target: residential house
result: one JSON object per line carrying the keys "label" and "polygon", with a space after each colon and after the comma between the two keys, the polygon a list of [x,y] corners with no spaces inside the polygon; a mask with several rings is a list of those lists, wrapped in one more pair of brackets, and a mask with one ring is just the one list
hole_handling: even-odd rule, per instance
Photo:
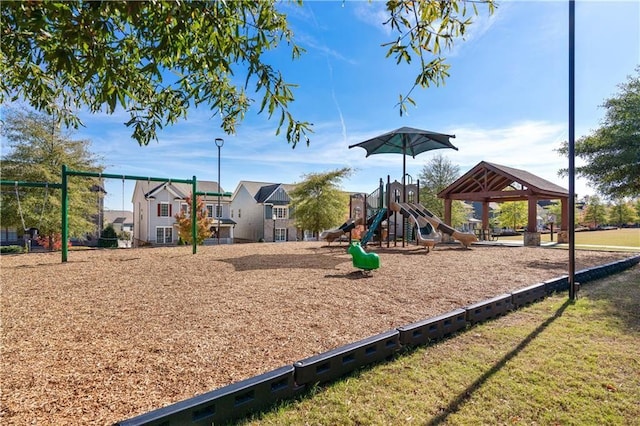
{"label": "residential house", "polygon": [[126,232],[133,233],[134,224],[133,221],[133,212],[124,210],[104,210],[103,214],[103,218],[105,226],[112,225],[112,226],[118,235],[122,232]]}
{"label": "residential house", "polygon": [[464,217],[464,221],[460,225],[456,227],[460,231],[468,233],[474,233],[481,228],[482,220],[474,217],[475,213],[475,209],[472,203],[461,201],[462,207],[465,212]]}
{"label": "residential house", "polygon": [[[133,211],[133,241],[136,246],[149,244],[156,245],[170,245],[177,244],[179,240],[176,215],[183,211],[187,213],[191,210],[186,199],[191,196],[192,188],[189,184],[168,181],[159,183],[155,182],[137,181],[132,195]],[[230,218],[230,197],[213,195],[201,196],[210,222],[210,238],[206,239],[204,244],[230,244],[234,242],[234,227],[236,223]],[[209,194],[225,193],[217,182],[206,181],[197,181],[197,191]]]}
{"label": "residential house", "polygon": [[23,243],[24,241],[18,238],[18,232],[16,227],[12,226],[8,227],[2,226],[0,229],[0,246],[11,245],[18,245]]}
{"label": "residential house", "polygon": [[296,228],[291,209],[289,193],[295,186],[288,184],[247,181],[240,181],[232,197],[230,207],[231,219],[237,223],[235,237],[236,242],[252,242],[263,241],[267,242],[288,241],[295,241],[303,238],[304,234]]}
{"label": "residential house", "polygon": [[123,248],[129,248],[133,245],[131,241],[133,234],[133,212],[124,210],[104,210],[102,214],[105,227],[111,225],[118,236],[118,247]]}

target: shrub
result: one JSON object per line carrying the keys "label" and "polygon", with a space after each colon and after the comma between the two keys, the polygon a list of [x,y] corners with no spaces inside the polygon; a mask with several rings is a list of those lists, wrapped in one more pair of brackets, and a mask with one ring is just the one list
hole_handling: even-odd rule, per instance
{"label": "shrub", "polygon": [[98,247],[107,248],[117,248],[118,244],[117,242],[118,238],[117,234],[112,225],[110,224],[104,228],[98,241]]}
{"label": "shrub", "polygon": [[7,246],[1,246],[0,249],[0,253],[22,253],[23,249],[21,246],[15,245],[11,245]]}
{"label": "shrub", "polygon": [[[38,236],[36,240],[40,246],[44,247],[47,250],[52,251],[56,251],[61,250],[62,246],[62,236],[60,232],[55,234]],[[68,242],[68,247],[71,247],[71,241]]]}

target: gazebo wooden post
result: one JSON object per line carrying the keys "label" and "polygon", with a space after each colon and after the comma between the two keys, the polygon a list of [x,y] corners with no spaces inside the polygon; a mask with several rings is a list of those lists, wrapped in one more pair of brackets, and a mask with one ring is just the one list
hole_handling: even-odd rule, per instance
{"label": "gazebo wooden post", "polygon": [[482,229],[479,236],[482,240],[491,238],[489,215],[489,203],[494,202],[499,203],[528,200],[528,210],[527,225],[524,240],[525,245],[533,246],[540,245],[540,233],[537,228],[538,200],[550,200],[561,199],[563,211],[561,228],[558,241],[562,243],[562,233],[566,236],[568,228],[569,208],[565,205],[567,201],[567,192],[564,188],[525,171],[482,161],[437,194],[439,198],[478,201],[482,203]]}
{"label": "gazebo wooden post", "polygon": [[537,229],[537,204],[538,198],[534,195],[528,195],[528,215],[527,228],[524,237],[524,246],[540,246],[540,234]]}
{"label": "gazebo wooden post", "polygon": [[[447,225],[452,226],[452,199],[447,197],[444,201],[445,201],[444,206],[444,220]],[[448,242],[452,241],[451,240],[450,236],[444,233],[443,238],[446,238],[447,243]]]}
{"label": "gazebo wooden post", "polygon": [[568,197],[566,198],[561,198],[561,222],[560,231],[557,236],[557,243],[569,243],[569,232],[568,234],[569,226],[569,201]]}
{"label": "gazebo wooden post", "polygon": [[482,200],[482,223],[481,236],[482,240],[486,240],[488,237],[487,232],[489,229],[489,202],[488,200],[484,200],[483,202]]}
{"label": "gazebo wooden post", "polygon": [[452,199],[448,198],[445,199],[444,211],[444,215],[445,223],[451,226],[452,204]]}

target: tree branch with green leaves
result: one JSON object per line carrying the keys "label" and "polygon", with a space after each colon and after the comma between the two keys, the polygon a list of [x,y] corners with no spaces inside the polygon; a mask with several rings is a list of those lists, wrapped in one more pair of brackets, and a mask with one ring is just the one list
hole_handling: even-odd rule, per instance
{"label": "tree branch with green leaves", "polygon": [[446,63],[443,54],[443,50],[448,50],[452,48],[456,39],[464,36],[467,29],[473,22],[473,17],[479,16],[478,3],[487,6],[488,14],[493,14],[496,4],[493,0],[465,1],[432,1],[410,0],[389,0],[387,4],[387,10],[391,15],[384,25],[390,25],[392,32],[398,33],[397,38],[382,45],[388,48],[387,57],[393,56],[396,60],[396,64],[406,63],[410,65],[415,55],[420,61],[420,70],[411,87],[405,94],[401,94],[397,105],[401,116],[406,113],[409,105],[416,105],[411,95],[416,87],[428,88],[431,84],[442,85],[449,76],[450,65]]}
{"label": "tree branch with green leaves", "polygon": [[[620,92],[616,95],[606,100],[602,106],[606,109],[605,117],[600,127],[588,135],[582,137],[575,141],[575,156],[584,160],[585,164],[575,168],[576,175],[586,178],[600,194],[610,199],[640,196],[640,67],[637,67],[635,76],[629,76],[627,82],[619,86]],[[561,155],[568,156],[568,142],[564,142],[558,151]],[[567,176],[568,170],[562,169],[559,174]]]}
{"label": "tree branch with green leaves", "polygon": [[311,124],[295,119],[289,110],[295,85],[285,82],[281,73],[266,62],[265,54],[284,43],[290,46],[294,60],[303,50],[294,44],[285,15],[278,11],[274,2],[251,1],[179,2],[70,1],[66,2],[2,2],[2,79],[0,83],[0,101],[25,99],[34,108],[57,117],[66,124],[77,128],[81,123],[75,111],[85,105],[92,112],[105,111],[112,114],[119,105],[129,113],[131,119],[125,124],[133,129],[132,137],[143,146],[156,139],[158,130],[186,117],[189,108],[206,104],[221,120],[221,127],[228,133],[233,133],[253,102],[248,93],[249,85],[255,81],[255,91],[263,94],[261,107],[270,117],[279,112],[278,134],[285,127],[287,140],[295,146],[301,139],[307,142]]}
{"label": "tree branch with green leaves", "polygon": [[[76,111],[85,106],[91,113],[104,112],[111,114],[121,107],[130,115],[126,125],[132,129],[132,138],[142,145],[158,139],[158,131],[187,117],[189,108],[205,106],[221,120],[221,128],[228,134],[233,134],[254,102],[252,92],[258,95],[259,112],[277,119],[276,136],[284,131],[286,140],[294,147],[303,140],[308,146],[313,124],[295,117],[291,111],[296,85],[285,80],[283,73],[268,62],[270,52],[286,47],[290,50],[292,59],[298,59],[305,50],[296,44],[285,13],[279,11],[277,1],[82,1],[0,1],[2,49],[0,53],[0,102],[23,100],[36,110],[45,112],[75,129],[82,124]],[[474,16],[479,14],[477,4],[487,5],[490,14],[496,5],[493,0],[459,0],[445,1],[423,0],[391,0],[385,4],[390,18],[385,22],[398,37],[382,46],[388,47],[387,57],[394,56],[397,62],[410,64],[415,54],[420,60],[420,71],[408,93],[399,97],[400,115],[407,111],[407,104],[416,104],[410,95],[417,86],[442,85],[450,73],[442,53],[453,46],[455,37],[463,37]],[[302,6],[302,0],[294,0],[295,4]]]}

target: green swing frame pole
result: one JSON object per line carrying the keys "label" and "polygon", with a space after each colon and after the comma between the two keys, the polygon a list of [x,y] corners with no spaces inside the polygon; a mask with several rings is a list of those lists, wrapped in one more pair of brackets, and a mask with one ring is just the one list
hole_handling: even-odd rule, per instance
{"label": "green swing frame pole", "polygon": [[[122,175],[105,173],[82,171],[68,170],[65,164],[62,167],[62,182],[60,186],[62,190],[62,204],[61,208],[62,222],[62,262],[66,262],[68,255],[68,187],[67,189],[68,176],[91,177],[95,178],[116,179],[161,182],[169,182],[189,184],[192,186],[192,193],[197,194],[197,180],[195,175],[190,179],[173,179],[157,177],[149,177],[130,175]],[[197,251],[196,201],[196,199],[195,194],[192,199],[191,218],[192,216],[192,249],[194,255]]]}
{"label": "green swing frame pole", "polygon": [[232,195],[232,193],[228,192],[200,192],[202,191],[196,192],[197,197],[198,196],[217,196],[219,195],[223,197],[231,197]]}
{"label": "green swing frame pole", "polygon": [[139,180],[141,181],[164,182],[170,181],[176,183],[192,184],[194,179],[179,179],[155,177],[136,176],[132,175],[113,174],[81,171],[67,170],[66,172],[67,176],[74,176],[89,177],[111,179]]}
{"label": "green swing frame pole", "polygon": [[197,253],[197,214],[196,210],[197,206],[196,200],[197,186],[196,176],[194,175],[192,179],[191,215],[192,224],[192,253],[195,254]]}

